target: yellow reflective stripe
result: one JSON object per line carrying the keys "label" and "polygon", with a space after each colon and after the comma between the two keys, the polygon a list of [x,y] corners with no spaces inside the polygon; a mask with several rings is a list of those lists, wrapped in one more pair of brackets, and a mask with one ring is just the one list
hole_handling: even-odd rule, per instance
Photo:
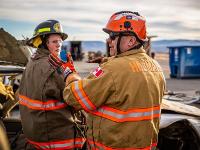
{"label": "yellow reflective stripe", "polygon": [[40,37],[39,36],[33,39],[33,47],[34,45],[37,49],[39,45],[42,44],[42,41]]}
{"label": "yellow reflective stripe", "polygon": [[49,31],[50,31],[50,28],[42,28],[38,30],[38,33]]}

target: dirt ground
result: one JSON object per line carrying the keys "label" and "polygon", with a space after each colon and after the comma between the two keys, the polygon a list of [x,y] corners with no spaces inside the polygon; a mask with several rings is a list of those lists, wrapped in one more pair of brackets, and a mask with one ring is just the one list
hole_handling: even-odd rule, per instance
{"label": "dirt ground", "polygon": [[155,60],[157,60],[161,66],[164,72],[164,74],[166,78],[167,90],[178,92],[183,92],[187,94],[191,95],[196,91],[200,91],[200,78],[198,79],[182,79],[170,78],[170,74],[169,61],[169,55],[165,53],[156,53],[155,58]]}

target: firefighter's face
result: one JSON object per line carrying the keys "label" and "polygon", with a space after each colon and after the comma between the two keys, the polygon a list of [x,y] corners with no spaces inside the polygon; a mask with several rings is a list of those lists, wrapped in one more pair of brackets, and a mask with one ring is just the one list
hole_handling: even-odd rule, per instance
{"label": "firefighter's face", "polygon": [[48,48],[50,52],[55,54],[58,55],[59,55],[59,54],[61,50],[62,43],[62,39],[60,35],[58,34],[54,34],[50,35],[47,41],[47,43],[46,43]]}
{"label": "firefighter's face", "polygon": [[114,39],[108,38],[107,41],[109,46],[109,50],[110,56],[114,56],[117,55],[117,45],[118,37],[117,37]]}

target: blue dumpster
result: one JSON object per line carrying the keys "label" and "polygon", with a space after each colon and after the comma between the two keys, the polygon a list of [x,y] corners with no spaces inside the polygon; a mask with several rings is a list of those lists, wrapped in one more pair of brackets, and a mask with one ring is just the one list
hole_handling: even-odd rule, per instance
{"label": "blue dumpster", "polygon": [[169,49],[169,58],[170,72],[170,76],[176,78],[200,78],[200,45],[198,46],[180,46],[168,47]]}

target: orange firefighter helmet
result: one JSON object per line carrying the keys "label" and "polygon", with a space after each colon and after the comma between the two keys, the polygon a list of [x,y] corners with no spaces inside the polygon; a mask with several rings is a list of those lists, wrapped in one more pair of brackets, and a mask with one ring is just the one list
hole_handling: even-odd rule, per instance
{"label": "orange firefighter helmet", "polygon": [[147,40],[146,29],[146,22],[145,18],[138,13],[137,12],[125,11],[121,11],[116,13],[111,16],[105,28],[103,28],[103,31],[107,33],[113,32],[118,33],[132,33],[138,37],[139,39],[139,40],[143,41],[143,42]]}

